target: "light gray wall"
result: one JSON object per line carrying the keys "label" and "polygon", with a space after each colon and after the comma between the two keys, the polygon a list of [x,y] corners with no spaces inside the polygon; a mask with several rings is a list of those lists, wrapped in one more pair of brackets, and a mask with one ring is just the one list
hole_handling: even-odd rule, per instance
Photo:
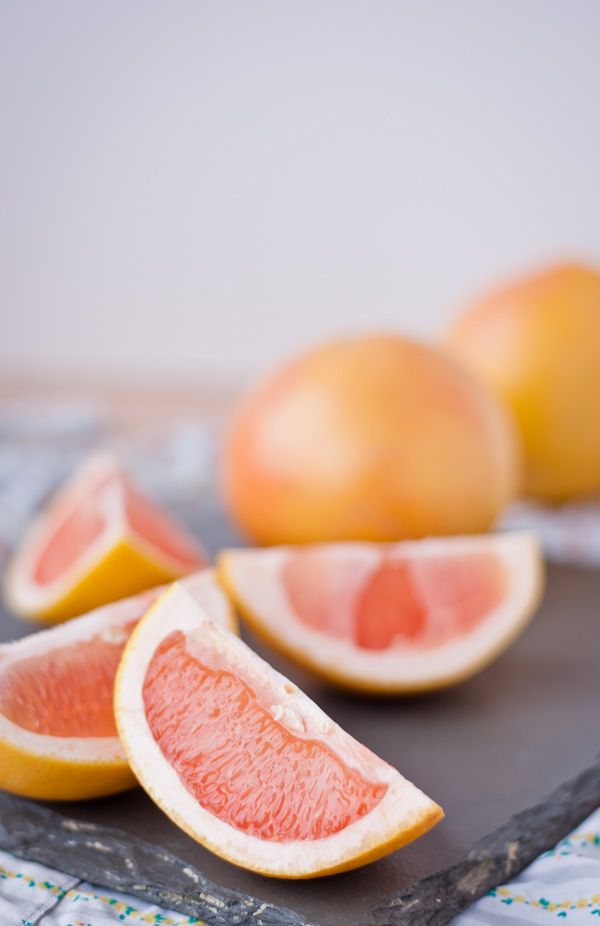
{"label": "light gray wall", "polygon": [[566,254],[600,262],[600,3],[596,0],[297,0],[159,0],[4,0],[0,5],[0,277],[2,370],[195,378],[251,375],[313,341],[355,330],[390,328],[432,337],[467,299],[503,276]]}

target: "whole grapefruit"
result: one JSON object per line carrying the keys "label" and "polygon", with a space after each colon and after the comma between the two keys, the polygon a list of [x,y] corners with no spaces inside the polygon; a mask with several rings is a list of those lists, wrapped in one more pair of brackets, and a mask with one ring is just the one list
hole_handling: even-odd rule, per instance
{"label": "whole grapefruit", "polygon": [[582,266],[561,265],[511,284],[488,296],[460,316],[449,333],[448,343],[450,350],[512,409],[522,436],[524,458],[522,490],[525,494],[556,502],[597,492],[600,488],[600,274]]}
{"label": "whole grapefruit", "polygon": [[510,418],[496,401],[457,365],[438,350],[398,336],[380,335],[334,342],[311,351],[287,365],[246,397],[236,413],[226,444],[223,469],[223,487],[226,504],[239,527],[254,540],[265,544],[347,540],[392,540],[483,531],[489,527],[513,493],[517,480],[517,442]]}

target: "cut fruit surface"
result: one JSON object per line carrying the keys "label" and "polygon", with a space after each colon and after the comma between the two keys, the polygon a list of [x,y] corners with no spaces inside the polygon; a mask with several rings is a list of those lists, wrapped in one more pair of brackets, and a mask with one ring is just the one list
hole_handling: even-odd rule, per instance
{"label": "cut fruit surface", "polygon": [[[117,734],[113,706],[114,680],[123,649],[135,625],[164,590],[162,586],[95,610],[84,616],[0,646],[0,787],[24,796],[52,800],[76,800],[109,794],[134,786],[137,782],[129,767]],[[212,570],[204,570],[181,580],[189,593],[219,622],[236,632],[237,626],[229,602],[216,582]]]}
{"label": "cut fruit surface", "polygon": [[76,616],[107,603],[189,574],[207,565],[206,554],[198,542],[169,516],[132,486],[111,456],[101,455],[88,460],[55,495],[33,523],[8,567],[4,585],[5,601],[10,610],[23,617],[57,622]]}
{"label": "cut fruit surface", "polygon": [[280,652],[333,683],[370,692],[410,693],[444,687],[473,675],[500,654],[522,630],[535,611],[543,585],[541,557],[536,538],[528,532],[425,540],[392,544],[354,543],[223,551],[218,560],[218,576],[250,626]]}
{"label": "cut fruit surface", "polygon": [[353,868],[390,852],[424,833],[442,817],[441,809],[393,768],[347,734],[298,689],[255,654],[241,640],[216,625],[178,583],[153,606],[135,630],[124,651],[115,686],[115,714],[121,739],[133,770],[150,796],[183,830],[217,854],[238,865],[269,875],[288,878],[305,878]]}

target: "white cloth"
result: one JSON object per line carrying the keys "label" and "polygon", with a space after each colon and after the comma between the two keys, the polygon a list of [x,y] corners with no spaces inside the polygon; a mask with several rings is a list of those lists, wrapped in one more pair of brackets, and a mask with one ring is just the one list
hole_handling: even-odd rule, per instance
{"label": "white cloth", "polygon": [[143,924],[147,926],[190,926],[203,924],[201,920],[147,903],[135,897],[103,889],[53,869],[30,861],[22,860],[8,853],[0,851],[0,926],[118,926],[131,926]]}
{"label": "white cloth", "polygon": [[569,926],[600,923],[600,809],[597,810],[567,838],[536,860],[519,875],[504,885],[493,890],[476,902],[467,910],[452,920],[452,926],[516,926],[528,924],[548,924],[565,922]]}

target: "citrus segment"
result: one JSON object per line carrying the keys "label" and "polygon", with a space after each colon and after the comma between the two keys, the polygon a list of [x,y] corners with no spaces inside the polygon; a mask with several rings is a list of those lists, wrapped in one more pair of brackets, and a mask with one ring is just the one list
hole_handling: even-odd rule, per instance
{"label": "citrus segment", "polygon": [[35,521],[9,565],[4,587],[7,606],[18,615],[55,622],[67,619],[102,605],[195,571],[205,565],[206,557],[200,545],[167,515],[132,486],[111,457],[101,456],[88,461],[51,500]]}
{"label": "citrus segment", "polygon": [[440,808],[395,770],[346,733],[297,688],[256,655],[241,640],[216,625],[180,585],[175,585],[155,604],[133,632],[120,664],[115,689],[115,712],[120,735],[131,765],[143,786],[162,809],[191,836],[231,862],[268,875],[292,878],[311,877],[355,867],[389,852],[422,834],[443,816]]}
{"label": "citrus segment", "polygon": [[[180,563],[182,568],[190,572],[203,564],[205,557],[204,551],[200,549],[197,541],[189,536],[162,511],[123,480],[122,489],[124,496],[124,505],[128,522],[133,533],[146,543],[160,551],[164,556]],[[199,558],[203,561],[199,565]]]}
{"label": "citrus segment", "polygon": [[[351,639],[360,648],[381,650],[405,640],[419,641],[433,646],[458,633],[466,633],[498,606],[505,594],[507,581],[505,567],[500,557],[489,552],[412,559],[392,552],[383,552],[380,564],[361,576],[354,573],[354,597],[339,601],[340,588],[348,578],[349,566],[339,559],[331,559],[322,551],[299,550],[283,565],[281,578],[290,606],[299,620],[326,633]],[[317,572],[317,583],[313,586],[312,575]]]}
{"label": "citrus segment", "polygon": [[100,505],[102,491],[106,483],[99,483],[91,488],[89,496],[82,499],[75,509],[69,512],[50,537],[35,566],[33,575],[35,582],[41,585],[49,584],[66,572],[80,556],[82,550],[87,550],[102,533],[106,525]]}
{"label": "citrus segment", "polygon": [[[161,587],[104,607],[84,616],[0,647],[0,787],[26,796],[55,800],[71,800],[109,794],[136,784],[118,738],[113,709],[114,680],[123,649],[135,625],[165,588]],[[183,580],[190,593],[207,607],[214,617],[233,630],[237,628],[227,600],[215,582],[212,571],[206,570]]]}
{"label": "citrus segment", "polygon": [[[0,713],[13,723],[31,732],[58,737],[104,737],[117,735],[112,706],[112,688],[124,645],[137,621],[135,620],[118,627],[112,626],[84,641],[78,641],[67,644],[60,649],[32,656],[8,667],[0,678]],[[145,613],[140,602],[140,617]]]}
{"label": "citrus segment", "polygon": [[537,540],[527,532],[513,534],[434,539],[393,544],[364,544],[356,543],[274,548],[267,550],[232,550],[221,553],[218,565],[220,578],[250,625],[278,650],[329,680],[348,687],[377,692],[410,692],[442,687],[468,677],[492,661],[516,637],[534,613],[542,585],[541,561]]}
{"label": "citrus segment", "polygon": [[[326,744],[313,740],[300,740],[263,706],[250,686],[234,673],[213,669],[205,665],[188,650],[184,635],[179,631],[168,635],[157,649],[148,667],[143,689],[144,703],[148,725],[163,754],[192,794],[203,806],[237,829],[263,839],[301,840],[325,837],[344,828],[372,809],[387,790],[387,786],[367,781],[341,761]],[[298,787],[294,766],[302,765],[307,787]],[[253,800],[252,812],[248,813],[248,798]],[[257,793],[256,783],[259,779],[264,787]],[[318,805],[320,811],[317,816],[313,809]]]}

